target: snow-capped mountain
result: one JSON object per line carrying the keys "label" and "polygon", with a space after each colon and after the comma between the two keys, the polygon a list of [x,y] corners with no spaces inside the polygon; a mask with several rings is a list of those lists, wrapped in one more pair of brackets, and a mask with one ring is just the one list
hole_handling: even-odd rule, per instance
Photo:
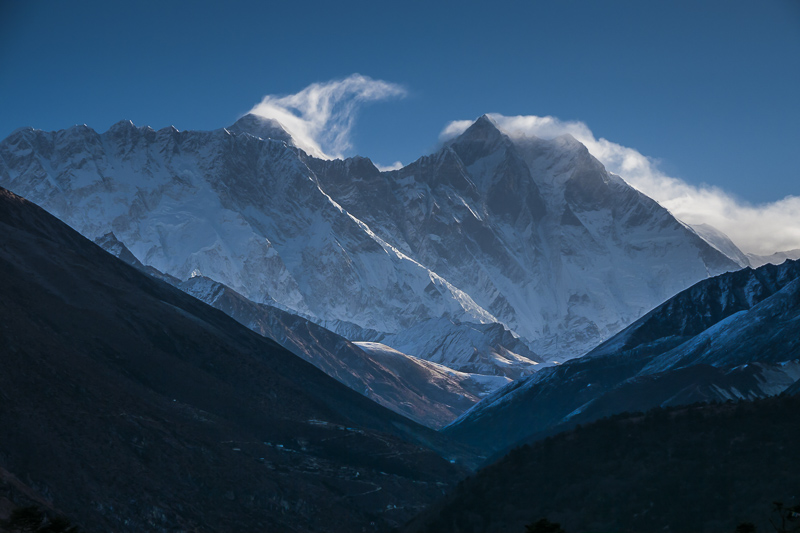
{"label": "snow-capped mountain", "polygon": [[774,253],[770,255],[765,255],[747,254],[750,265],[754,268],[767,264],[780,264],[787,260],[795,260],[800,259],[800,249],[793,249]]}
{"label": "snow-capped mountain", "polygon": [[440,318],[422,322],[399,333],[382,336],[381,342],[392,346],[404,353],[424,353],[426,359],[466,373],[502,376],[513,379],[525,376],[542,367],[537,361],[537,357],[526,344],[524,340],[516,336],[501,324],[458,323],[446,318]]}
{"label": "snow-capped mountain", "polygon": [[[20,128],[0,144],[0,185],[33,200],[93,240],[112,231],[141,262],[182,281],[199,274],[224,284],[256,303],[268,303],[323,325],[355,341],[380,341],[413,356],[432,358],[447,366],[515,377],[531,371],[533,362],[576,357],[619,330],[674,293],[710,275],[736,268],[736,264],[652,201],[609,172],[574,138],[509,138],[486,116],[440,150],[397,171],[381,172],[366,158],[330,161],[314,159],[297,148],[280,124],[248,115],[229,128],[206,132],[150,129],[122,121],[101,135],[83,125],[54,133]],[[414,337],[403,333],[423,324],[446,329]]]}
{"label": "snow-capped mountain", "polygon": [[[462,321],[491,322],[496,320],[455,286],[382,240],[329,197],[304,161],[305,155],[282,140],[263,139],[248,133],[232,133],[224,129],[211,132],[180,132],[171,127],[157,132],[121,121],[101,136],[83,125],[55,133],[19,129],[0,146],[0,182],[29,196],[92,240],[112,231],[141,262],[182,280],[199,273],[225,284],[257,303],[267,302],[320,321],[337,321],[383,332],[395,332],[427,319],[445,316]],[[248,116],[231,129],[252,125]]]}
{"label": "snow-capped mountain", "polygon": [[567,359],[581,354],[698,279],[740,267],[653,201],[605,170],[580,142],[568,135],[551,140],[508,137],[485,115],[441,150],[399,170],[379,173],[363,159],[330,162],[314,160],[309,163],[332,198],[350,213],[366,223],[375,233],[466,292],[478,305],[528,342],[529,348],[548,359]]}
{"label": "snow-capped mountain", "polygon": [[755,268],[768,264],[780,265],[788,259],[793,260],[800,259],[800,249],[796,249],[781,251],[768,255],[760,255],[749,253],[744,253],[732,242],[728,236],[713,226],[706,224],[696,224],[689,227],[710,244],[737,264],[743,267],[749,266]]}
{"label": "snow-capped mountain", "polygon": [[201,275],[194,276],[184,281],[161,273],[152,267],[144,265],[110,232],[95,242],[123,261],[148,274],[168,283],[222,311],[250,329],[274,341],[342,383],[382,405],[428,427],[438,429],[450,422],[492,391],[508,383],[511,379],[501,376],[488,376],[459,372],[444,366],[410,356],[379,343],[354,343],[308,320],[267,304],[259,304],[247,299],[227,286]]}
{"label": "snow-capped mountain", "polygon": [[754,268],[772,261],[766,261],[760,264],[752,264],[749,255],[744,253],[732,242],[728,236],[716,228],[708,224],[697,224],[695,225],[690,225],[691,229],[697,233],[702,238],[741,267],[745,267],[750,266]]}
{"label": "snow-capped mountain", "polygon": [[639,411],[658,406],[679,405],[701,401],[758,398],[777,394],[792,387],[800,377],[800,261],[787,261],[781,265],[765,265],[755,270],[748,268],[703,281],[678,294],[581,358],[542,371],[504,387],[485,399],[445,429],[445,433],[490,451],[500,450],[531,437],[624,411]]}
{"label": "snow-capped mountain", "polygon": [[334,378],[378,403],[431,428],[438,429],[450,422],[492,391],[508,383],[510,379],[500,376],[485,376],[456,371],[444,366],[407,355],[379,343],[354,343],[308,320],[265,304],[255,304],[224,285],[203,276],[196,276],[177,285],[183,291],[223,311],[251,329],[277,342]]}

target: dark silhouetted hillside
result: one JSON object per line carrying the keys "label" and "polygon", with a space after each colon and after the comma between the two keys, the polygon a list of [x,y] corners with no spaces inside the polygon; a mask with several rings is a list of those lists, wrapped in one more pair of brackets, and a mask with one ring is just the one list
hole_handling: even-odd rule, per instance
{"label": "dark silhouetted hillside", "polygon": [[525,526],[544,518],[561,524],[566,531],[673,532],[733,532],[741,522],[753,522],[762,531],[772,531],[768,521],[774,500],[796,505],[800,496],[800,396],[784,395],[761,400],[698,405],[651,410],[645,414],[621,414],[515,449],[504,458],[461,483],[453,493],[430,508],[405,529],[410,532],[525,532]]}
{"label": "dark silhouetted hillside", "polygon": [[406,520],[463,474],[438,454],[458,453],[442,436],[380,406],[339,383],[275,343],[251,331],[216,309],[119,261],[31,203],[0,188],[0,472],[0,520],[7,520],[15,509],[33,506],[56,517],[64,515],[85,531],[300,531],[383,530]]}

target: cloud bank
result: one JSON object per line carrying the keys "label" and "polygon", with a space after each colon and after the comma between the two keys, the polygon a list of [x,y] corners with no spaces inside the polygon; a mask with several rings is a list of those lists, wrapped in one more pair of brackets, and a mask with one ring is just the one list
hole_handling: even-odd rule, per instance
{"label": "cloud bank", "polygon": [[365,103],[406,96],[406,90],[399,85],[357,74],[354,74],[346,78],[322,83],[315,83],[295,94],[283,96],[268,95],[248,113],[276,120],[287,129],[299,147],[311,155],[326,159],[337,158],[351,148],[350,134],[359,108]]}
{"label": "cloud bank", "polygon": [[[570,134],[587,147],[590,153],[603,163],[608,170],[619,175],[634,187],[657,201],[679,219],[688,224],[708,224],[722,231],[744,252],[762,255],[800,248],[800,197],[792,195],[771,203],[751,204],[736,198],[719,187],[703,185],[695,186],[680,179],[668,176],[659,170],[655,161],[633,149],[614,143],[603,138],[597,139],[586,124],[578,121],[562,121],[552,116],[508,116],[489,114],[501,129],[511,137],[532,136],[548,139],[565,134]],[[445,141],[463,132],[474,121],[455,121],[448,124],[439,136]]]}

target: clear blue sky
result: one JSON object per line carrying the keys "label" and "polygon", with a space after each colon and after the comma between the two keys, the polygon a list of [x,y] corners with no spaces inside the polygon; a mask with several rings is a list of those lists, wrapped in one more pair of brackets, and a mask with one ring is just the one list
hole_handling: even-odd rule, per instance
{"label": "clear blue sky", "polygon": [[102,132],[121,118],[157,128],[173,124],[180,129],[213,129],[228,125],[267,95],[295,93],[309,84],[359,73],[403,85],[410,92],[406,99],[374,103],[361,110],[353,138],[355,151],[383,164],[412,161],[435,146],[439,132],[450,120],[474,118],[484,113],[549,115],[586,122],[595,134],[661,160],[662,169],[689,182],[719,185],[745,200],[763,202],[800,194],[800,0],[659,1],[390,2],[372,1],[269,2],[137,1],[0,1],[0,138],[22,125],[52,130],[83,122]]}

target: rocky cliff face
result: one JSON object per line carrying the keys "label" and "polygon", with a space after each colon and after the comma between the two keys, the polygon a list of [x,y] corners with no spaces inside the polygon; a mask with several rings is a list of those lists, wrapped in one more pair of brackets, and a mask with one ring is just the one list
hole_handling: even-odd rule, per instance
{"label": "rocky cliff face", "polygon": [[[434,338],[437,362],[459,370],[481,368],[480,372],[518,377],[532,371],[536,362],[576,357],[619,330],[674,293],[708,276],[737,266],[658,205],[609,173],[571,136],[549,140],[507,137],[486,116],[439,151],[396,171],[380,172],[365,158],[330,161],[314,159],[296,148],[279,124],[247,116],[230,128],[208,132],[182,132],[172,128],[157,131],[122,121],[101,135],[84,126],[51,133],[22,128],[0,143],[0,184],[33,200],[93,240],[112,231],[141,262],[182,280],[200,274],[226,285],[256,303],[267,303],[317,322],[355,341],[406,339],[396,346],[410,355],[428,358]],[[491,326],[492,335],[464,349],[464,323]],[[447,326],[414,344],[404,332],[422,324]]]}
{"label": "rocky cliff face", "polygon": [[461,289],[507,327],[522,336],[533,351],[549,359],[563,360],[582,354],[675,293],[708,276],[739,267],[658,205],[609,172],[570,135],[550,140],[508,137],[484,116],[443,149],[400,170],[384,173],[374,172],[352,159],[341,163],[317,162],[313,166],[330,196],[384,238]]}

